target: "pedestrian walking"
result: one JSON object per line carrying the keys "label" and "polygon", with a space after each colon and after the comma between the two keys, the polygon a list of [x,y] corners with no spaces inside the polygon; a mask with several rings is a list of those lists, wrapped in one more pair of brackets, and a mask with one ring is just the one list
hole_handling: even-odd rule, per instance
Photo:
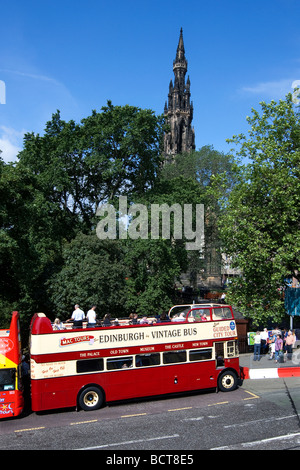
{"label": "pedestrian walking", "polygon": [[268,350],[268,341],[269,337],[267,328],[263,328],[265,329],[261,332],[261,348],[262,354],[267,354]]}
{"label": "pedestrian walking", "polygon": [[295,341],[295,336],[290,329],[287,334],[285,344],[287,356],[287,360],[291,360],[292,358],[292,352]]}
{"label": "pedestrian walking", "polygon": [[275,341],[275,362],[277,363],[278,361],[282,362],[283,358],[283,341],[281,337],[281,334],[277,334],[277,337]]}

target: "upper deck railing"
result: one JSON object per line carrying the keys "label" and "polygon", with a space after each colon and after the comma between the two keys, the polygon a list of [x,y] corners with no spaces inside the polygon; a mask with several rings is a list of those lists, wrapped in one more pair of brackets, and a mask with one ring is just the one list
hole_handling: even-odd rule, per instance
{"label": "upper deck railing", "polygon": [[180,323],[194,323],[217,322],[224,320],[234,320],[234,318],[231,306],[222,304],[210,304],[178,305],[172,307],[166,317],[162,320],[159,316],[153,317],[154,316],[135,318],[110,319],[110,322],[99,321],[92,327],[88,327],[88,322],[83,319],[82,326],[74,328],[73,321],[62,322],[59,327],[53,324],[47,316],[42,313],[35,314],[31,323],[31,334],[43,334],[52,332],[74,330],[106,328],[123,327],[156,326],[169,324],[171,326]]}

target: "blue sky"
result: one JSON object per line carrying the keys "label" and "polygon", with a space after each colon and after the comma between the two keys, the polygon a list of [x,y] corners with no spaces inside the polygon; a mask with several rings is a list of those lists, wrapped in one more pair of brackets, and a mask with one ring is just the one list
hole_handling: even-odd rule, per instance
{"label": "blue sky", "polygon": [[[182,26],[191,87],[191,98],[194,104],[194,121],[197,150],[208,143],[216,149],[227,152],[231,148],[225,141],[233,135],[247,130],[246,116],[251,114],[251,108],[260,109],[259,102],[282,99],[292,88],[292,83],[300,78],[300,0],[184,0],[84,0],[12,0],[1,4],[0,58],[0,147],[4,161],[13,161],[21,148],[24,132],[43,133],[46,123],[58,108],[61,112],[62,119],[80,121],[95,109],[99,112],[109,99],[115,105],[131,105],[154,110],[156,114],[161,114],[167,97],[169,82],[174,77],[172,67]],[[5,105],[3,95],[3,83],[5,87]]]}

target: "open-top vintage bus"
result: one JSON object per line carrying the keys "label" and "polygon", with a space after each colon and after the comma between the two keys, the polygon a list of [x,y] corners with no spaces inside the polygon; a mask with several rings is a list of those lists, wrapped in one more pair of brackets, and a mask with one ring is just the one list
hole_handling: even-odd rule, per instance
{"label": "open-top vintage bus", "polygon": [[0,418],[14,417],[20,415],[24,407],[23,388],[21,373],[21,365],[22,361],[20,332],[19,313],[15,311],[13,311],[9,329],[1,329],[0,332]]}
{"label": "open-top vintage bus", "polygon": [[230,305],[213,305],[180,306],[181,312],[176,312],[170,322],[132,325],[123,323],[119,326],[70,329],[54,331],[50,321],[43,313],[35,314],[31,323],[30,345],[32,410],[37,411],[68,407],[77,407],[87,410],[94,410],[111,401],[204,389],[217,388],[222,391],[231,391],[237,387],[239,375],[239,364],[236,323]]}

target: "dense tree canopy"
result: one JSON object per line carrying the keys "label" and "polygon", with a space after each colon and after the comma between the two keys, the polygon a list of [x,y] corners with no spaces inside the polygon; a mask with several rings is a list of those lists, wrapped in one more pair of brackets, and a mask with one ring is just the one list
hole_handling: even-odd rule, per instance
{"label": "dense tree canopy", "polygon": [[[89,280],[87,268],[83,269],[83,261],[74,256],[81,267],[81,278],[74,279],[70,275],[66,256],[79,246],[78,237],[87,252],[83,257],[87,267],[91,261],[89,254],[92,242],[89,237],[80,239],[81,234],[90,235],[95,228],[96,220],[95,214],[98,204],[124,194],[130,197],[141,194],[152,186],[160,167],[161,156],[160,145],[163,129],[163,120],[151,111],[129,106],[120,107],[108,102],[99,114],[95,111],[78,125],[75,121],[64,122],[58,110],[46,125],[44,135],[30,133],[25,136],[23,148],[16,164],[6,164],[0,159],[0,271],[1,275],[0,298],[1,316],[9,318],[12,310],[17,308],[21,313],[21,318],[29,319],[34,312],[43,310],[48,313],[57,308],[61,312],[69,311],[80,294],[80,282],[85,288],[84,273]],[[102,245],[97,257],[100,271],[110,262],[112,274],[117,264],[120,269],[111,282],[114,288],[109,289],[99,272],[95,278],[106,288],[106,295],[111,297],[106,303],[110,305],[118,305],[116,284],[118,276],[124,277],[113,243],[109,259]],[[73,298],[54,292],[54,279],[73,294]],[[90,303],[92,295],[90,290],[81,299],[86,303]],[[70,285],[62,284],[61,279],[68,272]],[[98,297],[105,293],[100,287]],[[77,290],[73,288],[78,279]],[[99,241],[94,233],[95,243]]]}
{"label": "dense tree canopy", "polygon": [[63,209],[65,219],[69,227],[69,220],[74,231],[74,224],[80,224],[81,230],[90,230],[93,224],[95,212],[99,202],[111,199],[123,194],[141,194],[148,188],[152,186],[160,166],[160,146],[163,130],[163,118],[156,117],[152,111],[130,106],[114,106],[110,102],[103,108],[100,113],[93,111],[92,115],[84,119],[78,125],[73,121],[65,122],[61,118],[58,110],[47,124],[43,136],[31,134],[25,135],[24,148],[19,155],[19,165],[32,171],[36,175],[41,189],[49,201],[56,203]]}
{"label": "dense tree canopy", "polygon": [[124,316],[128,313],[124,309],[126,281],[126,267],[124,261],[124,248],[119,240],[99,240],[93,232],[87,235],[80,232],[70,243],[66,242],[62,251],[62,262],[60,268],[46,282],[47,290],[53,306],[53,312],[49,317],[58,316],[64,320],[70,319],[75,304],[79,303],[82,309],[86,312],[90,309],[92,305],[96,305],[98,317],[102,317],[107,313],[117,316]]}
{"label": "dense tree canopy", "polygon": [[0,303],[1,313],[4,317],[9,318],[13,309],[24,311],[32,310],[38,303],[42,308],[45,300],[41,294],[41,287],[51,265],[55,264],[60,255],[60,243],[59,222],[61,214],[56,205],[49,201],[38,187],[35,175],[27,169],[7,165],[0,161],[0,269],[1,273],[0,294]]}
{"label": "dense tree canopy", "polygon": [[261,113],[254,110],[248,120],[250,126],[249,137],[243,135],[235,136],[232,141],[239,145],[237,156],[249,160],[247,165],[236,167],[237,183],[231,192],[228,200],[225,205],[225,212],[219,223],[224,249],[231,258],[233,267],[241,269],[241,276],[231,284],[229,299],[257,323],[262,323],[269,318],[278,321],[284,313],[283,294],[286,278],[293,276],[300,280],[300,144],[299,136],[300,119],[289,94],[286,99],[278,102],[261,103]]}

